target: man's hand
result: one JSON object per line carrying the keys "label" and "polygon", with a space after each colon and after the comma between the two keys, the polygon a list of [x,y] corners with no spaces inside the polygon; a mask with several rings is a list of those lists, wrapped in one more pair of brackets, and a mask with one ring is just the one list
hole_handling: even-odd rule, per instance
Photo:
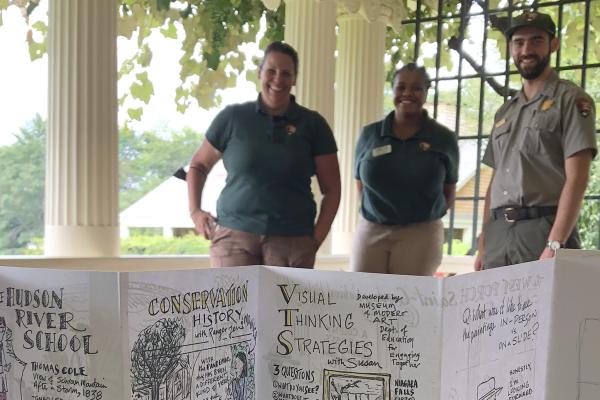
{"label": "man's hand", "polygon": [[539,259],[540,260],[551,258],[554,258],[555,256],[555,251],[552,249],[546,246],[540,256]]}
{"label": "man's hand", "polygon": [[477,244],[478,242],[478,248],[477,253],[474,264],[474,269],[475,271],[479,271],[483,270],[484,253],[485,253],[484,241],[483,232],[481,232],[478,238]]}
{"label": "man's hand", "polygon": [[481,271],[483,268],[483,254],[482,256],[481,252],[478,252],[475,259],[474,266],[474,270],[477,271]]}

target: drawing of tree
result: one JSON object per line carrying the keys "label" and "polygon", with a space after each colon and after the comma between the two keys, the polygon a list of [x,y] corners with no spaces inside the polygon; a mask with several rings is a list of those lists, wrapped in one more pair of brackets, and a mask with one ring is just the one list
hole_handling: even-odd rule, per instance
{"label": "drawing of tree", "polygon": [[149,395],[152,400],[158,400],[160,387],[165,378],[175,369],[181,359],[181,346],[185,337],[185,329],[179,319],[160,319],[140,332],[131,352],[131,374],[133,391]]}

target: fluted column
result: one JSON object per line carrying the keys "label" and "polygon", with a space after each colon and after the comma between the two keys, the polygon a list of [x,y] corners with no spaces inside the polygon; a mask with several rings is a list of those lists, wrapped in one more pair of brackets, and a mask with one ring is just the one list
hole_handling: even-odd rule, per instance
{"label": "fluted column", "polygon": [[85,257],[117,256],[119,252],[118,205],[118,153],[116,35],[117,0],[50,0],[48,45],[49,67],[49,102],[46,173],[45,233],[45,252],[46,256]]}
{"label": "fluted column", "polygon": [[337,11],[337,3],[333,0],[286,0],[285,27],[285,40],[298,51],[300,60],[300,68],[295,90],[296,97],[299,103],[309,108],[318,111],[333,127],[334,105],[335,61],[336,35],[335,31]]}
{"label": "fluted column", "polygon": [[340,149],[339,153],[342,183],[342,197],[340,207],[333,228],[333,253],[338,254],[350,253],[351,240],[358,216],[359,197],[355,187],[353,166],[355,145],[361,129],[364,125],[381,118],[383,112],[384,59],[386,32],[386,23],[376,1],[363,0],[344,3],[347,9],[338,16],[339,29],[338,40],[338,58],[336,66],[336,81],[334,121],[336,140]]}

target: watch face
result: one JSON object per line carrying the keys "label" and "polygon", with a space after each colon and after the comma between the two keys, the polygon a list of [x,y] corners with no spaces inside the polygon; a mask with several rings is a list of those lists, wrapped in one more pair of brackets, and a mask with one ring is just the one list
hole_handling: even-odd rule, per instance
{"label": "watch face", "polygon": [[555,251],[561,248],[561,245],[559,241],[553,240],[555,241],[549,241],[548,243],[548,247]]}

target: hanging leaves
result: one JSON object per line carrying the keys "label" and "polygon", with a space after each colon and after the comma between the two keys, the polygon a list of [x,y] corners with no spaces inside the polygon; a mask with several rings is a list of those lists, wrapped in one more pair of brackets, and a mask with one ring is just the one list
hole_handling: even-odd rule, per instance
{"label": "hanging leaves", "polygon": [[143,113],[143,109],[140,107],[136,108],[129,108],[127,111],[127,113],[130,119],[140,121]]}
{"label": "hanging leaves", "polygon": [[[175,93],[176,108],[183,112],[191,104],[195,103],[207,108],[217,106],[220,101],[219,90],[235,85],[236,77],[244,75],[252,81],[256,81],[256,70],[248,70],[245,63],[246,57],[241,49],[247,43],[256,43],[262,22],[266,28],[260,39],[260,48],[270,42],[283,39],[285,24],[285,2],[275,11],[268,10],[260,0],[118,0],[119,14],[118,35],[137,42],[138,51],[135,55],[123,61],[119,69],[119,78],[128,78],[134,82],[131,86],[130,97],[145,102],[149,101],[154,92],[146,71],[152,62],[153,53],[148,40],[154,32],[172,40],[182,49],[179,75],[181,82]],[[417,0],[402,0],[406,19],[431,18],[420,27],[418,55],[427,66],[435,66],[436,56],[423,49],[437,41],[437,29],[438,5],[442,5],[440,16],[458,16],[443,22],[442,33],[444,40],[440,48],[435,49],[442,68],[452,70],[455,62],[452,51],[447,45],[446,40],[452,36],[460,37],[460,12],[485,6],[492,15],[506,16],[508,12],[496,8],[507,2],[498,0],[479,1],[451,0],[439,2],[435,0],[421,0],[421,8],[417,11]],[[406,23],[398,33],[388,28],[387,45],[390,62],[387,66],[388,80],[397,66],[415,60],[415,24]],[[583,29],[582,5],[564,5],[562,50],[565,63],[581,59],[580,46]],[[37,23],[32,26],[28,40],[31,58],[36,60],[46,52],[46,25]],[[600,60],[600,2],[592,2],[592,12],[589,48],[595,58]],[[26,17],[36,10],[40,0],[0,0],[0,24],[3,10],[12,5],[20,7]],[[497,42],[497,51],[504,55],[505,49],[503,34],[495,29],[488,29],[489,43]],[[512,2],[514,9],[533,6],[535,2],[528,0]],[[549,5],[543,11],[556,14],[558,7]],[[140,116],[137,108],[131,112],[136,117]],[[123,97],[119,102],[126,103]]]}
{"label": "hanging leaves", "polygon": [[[27,42],[28,42],[30,58],[32,61],[41,58],[46,53],[47,39],[47,27],[44,22],[38,21],[32,25],[30,29],[27,34]],[[36,40],[34,35],[35,31],[39,33],[41,37],[40,41]]]}
{"label": "hanging leaves", "polygon": [[143,72],[136,75],[137,81],[130,86],[130,90],[133,98],[141,100],[147,104],[154,93],[154,89],[153,84],[149,81],[147,72]]}
{"label": "hanging leaves", "polygon": [[161,28],[160,31],[162,35],[168,38],[173,39],[177,39],[177,29],[173,21],[170,21],[167,26],[167,28]]}

